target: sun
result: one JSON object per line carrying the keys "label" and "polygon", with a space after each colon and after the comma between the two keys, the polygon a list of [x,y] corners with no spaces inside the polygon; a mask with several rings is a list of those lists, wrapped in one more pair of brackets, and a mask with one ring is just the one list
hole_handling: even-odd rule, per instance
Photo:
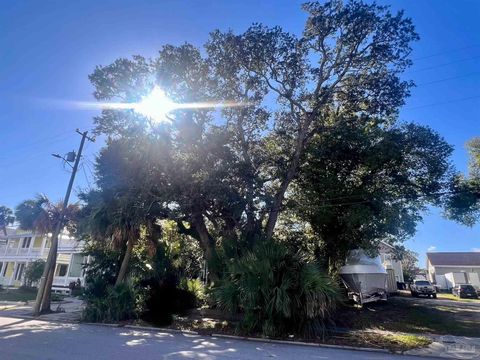
{"label": "sun", "polygon": [[156,85],[151,92],[147,96],[143,97],[141,101],[132,105],[133,110],[138,113],[158,123],[163,122],[171,122],[167,115],[171,112],[181,107],[181,105],[174,102],[166,96],[165,92]]}

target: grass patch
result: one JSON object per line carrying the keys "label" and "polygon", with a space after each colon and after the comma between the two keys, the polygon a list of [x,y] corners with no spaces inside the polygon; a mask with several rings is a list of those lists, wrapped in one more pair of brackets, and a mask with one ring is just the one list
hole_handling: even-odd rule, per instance
{"label": "grass patch", "polygon": [[361,334],[355,334],[354,336],[357,341],[361,340],[361,344],[376,348],[381,348],[388,349],[394,351],[398,351],[402,352],[413,349],[423,347],[430,345],[432,341],[426,337],[412,334],[393,334],[363,333]]}
{"label": "grass patch", "polygon": [[422,347],[425,347],[431,344],[433,342],[431,340],[425,337],[411,334],[396,334],[392,335],[387,335],[383,337],[390,343],[392,347],[398,347],[400,350],[405,351],[411,349]]}
{"label": "grass patch", "polygon": [[11,289],[4,289],[0,290],[0,301],[25,302],[28,301],[35,300],[37,292],[37,288],[13,288]]}
{"label": "grass patch", "polygon": [[464,302],[480,302],[480,300],[478,299],[469,299],[456,297],[455,295],[447,293],[438,293],[437,296],[438,299],[447,300],[459,301]]}

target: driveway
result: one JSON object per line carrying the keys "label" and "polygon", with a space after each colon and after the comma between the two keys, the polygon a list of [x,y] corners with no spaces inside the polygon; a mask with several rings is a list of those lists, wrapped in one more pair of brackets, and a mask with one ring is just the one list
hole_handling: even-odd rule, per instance
{"label": "driveway", "polygon": [[216,359],[265,359],[269,358],[286,359],[333,359],[338,360],[369,359],[419,359],[413,356],[406,356],[383,353],[282,344],[245,341],[176,333],[139,331],[135,330],[82,324],[70,324],[14,318],[0,317],[0,359],[5,360],[22,360],[93,359],[97,360],[108,359],[124,360],[129,359],[201,359],[205,360]]}

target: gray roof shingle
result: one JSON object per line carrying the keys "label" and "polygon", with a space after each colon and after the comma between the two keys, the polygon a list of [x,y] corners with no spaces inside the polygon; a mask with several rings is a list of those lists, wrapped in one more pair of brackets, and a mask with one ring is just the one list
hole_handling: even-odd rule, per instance
{"label": "gray roof shingle", "polygon": [[427,257],[432,265],[437,266],[480,266],[480,252],[427,252]]}

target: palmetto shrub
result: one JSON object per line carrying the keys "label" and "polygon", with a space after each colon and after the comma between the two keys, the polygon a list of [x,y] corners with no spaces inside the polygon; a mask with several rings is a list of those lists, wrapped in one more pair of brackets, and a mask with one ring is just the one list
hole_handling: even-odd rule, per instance
{"label": "palmetto shrub", "polygon": [[131,319],[136,316],[136,299],[135,292],[131,285],[127,283],[122,283],[115,286],[108,285],[102,289],[99,285],[103,284],[101,279],[91,285],[95,288],[86,291],[85,297],[86,303],[86,307],[83,313],[83,318],[85,321],[98,322],[113,322]]}
{"label": "palmetto shrub", "polygon": [[337,283],[315,263],[309,262],[298,253],[294,253],[281,243],[270,241],[259,245],[239,259],[232,260],[228,265],[227,273],[221,284],[214,291],[214,296],[219,307],[227,311],[244,313],[238,331],[245,333],[253,333],[260,332],[265,336],[280,336],[294,333],[306,337],[315,337],[323,334],[326,323],[334,310],[339,297],[339,293]]}

